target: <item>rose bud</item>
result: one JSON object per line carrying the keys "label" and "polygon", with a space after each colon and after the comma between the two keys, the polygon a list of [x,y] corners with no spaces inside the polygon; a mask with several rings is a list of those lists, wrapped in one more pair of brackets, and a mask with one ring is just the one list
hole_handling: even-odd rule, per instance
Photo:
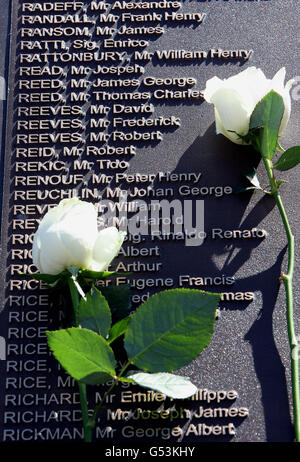
{"label": "rose bud", "polygon": [[287,124],[290,116],[291,108],[291,101],[289,92],[294,80],[290,79],[284,87],[285,74],[286,74],[285,68],[281,68],[271,80],[266,78],[262,70],[255,67],[250,67],[240,73],[223,80],[215,77],[207,81],[203,96],[207,102],[214,104],[215,110],[216,130],[217,134],[222,134],[237,144],[244,144],[244,142],[236,133],[240,135],[246,135],[248,132],[251,115],[258,102],[272,90],[273,90],[283,97],[285,108],[280,128],[279,133],[283,131]]}
{"label": "rose bud", "polygon": [[56,275],[69,267],[77,267],[94,271],[104,271],[119,251],[125,236],[125,232],[120,232],[114,227],[109,227],[98,232],[97,225],[97,211],[93,204],[75,198],[62,200],[55,208],[48,211],[42,220],[34,236],[33,245],[33,262],[41,273]]}

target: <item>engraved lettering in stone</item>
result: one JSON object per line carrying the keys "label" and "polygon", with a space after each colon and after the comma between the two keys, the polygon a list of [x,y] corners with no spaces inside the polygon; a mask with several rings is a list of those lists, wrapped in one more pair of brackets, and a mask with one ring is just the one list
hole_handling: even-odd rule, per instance
{"label": "engraved lettering in stone", "polygon": [[231,285],[235,283],[235,277],[222,274],[223,275],[211,277],[213,276],[201,276],[181,275],[179,276],[178,281],[179,286],[186,286],[186,285],[190,286],[217,285],[215,286],[222,285]]}
{"label": "engraved lettering in stone", "polygon": [[122,13],[121,16],[121,21],[124,22],[128,22],[126,21],[133,22],[148,22],[146,23],[153,22],[157,22],[162,21],[163,17],[162,14],[159,14],[155,12],[151,13],[141,15],[143,14]]}
{"label": "engraved lettering in stone", "polygon": [[52,89],[56,89],[65,88],[65,85],[63,81],[57,79],[51,80],[25,80],[21,79],[18,84],[18,88],[21,90],[28,89],[26,90]]}
{"label": "engraved lettering in stone", "polygon": [[48,388],[47,380],[47,376],[40,376],[32,377],[26,376],[24,377],[7,377],[5,383],[5,387],[7,390],[14,389],[23,389],[21,388],[30,389],[43,389]]}
{"label": "engraved lettering in stone", "polygon": [[118,131],[114,131],[112,134],[112,140],[115,141],[122,141],[126,142],[131,141],[161,141],[163,140],[163,136],[162,132],[158,131],[148,132],[140,132],[134,131],[131,133],[127,133]]}
{"label": "engraved lettering in stone", "polygon": [[62,143],[75,143],[84,142],[83,136],[79,133],[74,132],[72,133],[59,133],[37,134],[16,134],[16,140],[17,144],[51,144],[59,142]]}
{"label": "engraved lettering in stone", "polygon": [[164,18],[166,21],[170,21],[189,22],[196,22],[200,25],[202,23],[206,15],[205,13],[182,13],[174,12],[170,13],[166,12],[164,14]]}
{"label": "engraved lettering in stone", "polygon": [[[60,106],[59,105],[54,107],[52,106],[29,106],[31,107],[19,106],[18,109],[18,117],[28,117],[53,116],[62,116],[83,115],[85,114],[81,106],[66,106],[68,105]],[[49,149],[47,148],[31,148],[34,149]]]}
{"label": "engraved lettering in stone", "polygon": [[91,62],[114,61],[120,61],[124,58],[125,52],[111,51],[106,51],[102,52],[80,52],[72,53],[68,52],[60,53],[56,52],[48,53],[50,52],[30,54],[22,53],[20,55],[20,64],[29,63],[49,63],[52,59],[55,63],[60,62],[64,63],[77,62]]}
{"label": "engraved lettering in stone", "polygon": [[[43,216],[62,199],[76,197],[97,204],[99,211],[136,213],[142,198],[171,198],[178,195],[182,198],[220,198],[233,193],[231,186],[206,186],[201,172],[180,172],[152,170],[138,172],[130,171],[131,159],[141,147],[154,146],[180,127],[184,122],[175,105],[198,104],[202,92],[193,86],[203,84],[193,76],[194,70],[183,69],[193,63],[200,65],[205,59],[247,61],[253,52],[241,42],[241,49],[222,49],[217,42],[212,49],[155,49],[155,41],[171,28],[177,35],[184,26],[199,33],[206,16],[204,12],[186,12],[179,1],[68,1],[16,1],[19,5],[15,87],[14,142],[12,151],[9,237],[11,246],[8,258],[9,292],[7,296],[8,311],[6,381],[3,441],[73,440],[83,438],[83,430],[60,424],[80,422],[79,394],[74,392],[75,381],[54,362],[46,342],[45,333],[51,327],[52,313],[47,285],[43,282],[25,277],[21,273],[34,273],[38,270],[32,263],[32,244],[34,234]],[[222,402],[237,399],[235,390],[199,390],[189,402],[202,401],[191,410],[184,407],[159,411],[134,407],[134,411],[121,408],[119,404],[155,402],[162,407],[166,398],[161,392],[129,391],[131,386],[119,383],[118,392],[106,398],[106,404],[116,403],[116,408],[108,407],[106,420],[123,422],[129,416],[138,423],[137,428],[129,423],[122,427],[121,438],[155,438],[163,440],[185,436],[195,437],[233,435],[235,428],[231,420],[224,420],[221,425],[208,421],[198,423],[196,419],[233,419],[247,417],[249,410],[238,406],[227,408]],[[161,245],[169,243],[181,245],[186,238],[186,232],[165,234],[157,231],[146,238],[134,233],[127,236],[114,269],[130,274],[95,282],[99,288],[127,284],[132,286],[131,302],[138,305],[146,301],[155,291],[179,287],[207,289],[213,286],[227,291],[222,293],[222,306],[236,302],[251,302],[256,297],[253,292],[232,291],[236,281],[232,275],[216,273],[212,275],[200,272],[166,277],[161,257]],[[263,238],[265,230],[235,230],[212,228],[204,238],[218,240]],[[95,437],[110,440],[116,436],[117,429],[100,424],[95,427]],[[146,227],[151,225],[152,200],[144,206]],[[179,65],[177,70],[164,73],[162,66]],[[49,383],[49,373],[56,377],[54,394]],[[105,389],[94,394],[96,403],[103,398]],[[195,418],[195,422],[180,422],[180,426],[172,421]],[[62,320],[63,314],[59,306],[57,318]],[[123,218],[115,217],[115,224],[120,225]],[[129,201],[118,201],[126,193]],[[152,70],[144,67],[153,60]],[[150,424],[159,419],[158,427]]]}
{"label": "engraved lettering in stone", "polygon": [[120,262],[116,267],[115,271],[117,272],[122,271],[128,272],[128,271],[144,273],[142,272],[153,272],[160,271],[162,268],[162,263],[142,263],[138,261],[137,262],[129,263]]}
{"label": "engraved lettering in stone", "polygon": [[62,67],[56,66],[49,66],[41,67],[35,66],[37,67],[20,67],[19,71],[19,75],[23,77],[24,76],[41,76],[45,75],[50,76],[58,76],[63,74],[65,76],[64,70]]}
{"label": "engraved lettering in stone", "polygon": [[96,11],[106,9],[109,5],[110,4],[103,2],[105,1],[92,1],[91,4],[91,11]]}
{"label": "engraved lettering in stone", "polygon": [[181,8],[181,3],[177,1],[170,1],[163,0],[159,1],[152,1],[148,2],[144,1],[140,2],[131,2],[119,1],[115,1],[112,6],[112,10],[117,9],[122,10],[126,9],[129,10],[134,9],[132,10],[143,9],[149,10],[158,9],[170,9],[172,8],[177,9]]}
{"label": "engraved lettering in stone", "polygon": [[165,29],[164,28],[160,26],[150,27],[130,27],[123,25],[118,31],[118,35],[148,35],[146,34],[152,35],[157,34],[159,35],[164,33]]}
{"label": "engraved lettering in stone", "polygon": [[68,47],[67,46],[64,40],[56,40],[26,41],[22,40],[20,43],[20,49],[23,50],[58,50],[66,49]]}
{"label": "engraved lettering in stone", "polygon": [[198,187],[187,185],[183,185],[178,188],[179,195],[183,197],[190,196],[209,196],[209,195],[217,197],[223,197],[224,195],[228,195],[232,194],[233,190],[234,189],[230,186],[211,186],[207,187],[207,186]]}
{"label": "engraved lettering in stone", "polygon": [[236,58],[240,58],[244,60],[248,60],[253,52],[253,50],[229,50],[215,49],[211,49],[209,53],[211,58],[227,58],[231,59]]}
{"label": "engraved lettering in stone", "polygon": [[140,81],[137,79],[131,79],[133,80],[128,79],[124,80],[118,79],[106,80],[108,79],[101,79],[99,78],[94,81],[92,85],[94,88],[111,87],[109,88],[120,87],[132,87],[134,88],[140,85]]}
{"label": "engraved lettering in stone", "polygon": [[127,246],[126,250],[122,249],[120,249],[119,254],[120,255],[128,257],[145,256],[160,256],[160,250],[158,246],[148,248],[144,247],[138,248],[131,246]]}
{"label": "engraved lettering in stone", "polygon": [[142,127],[149,126],[172,127],[180,127],[181,123],[179,117],[172,116],[170,117],[164,117],[160,117],[155,119],[148,119],[144,117],[140,119],[125,119],[118,117],[119,118],[114,118],[113,123],[113,127]]}
{"label": "engraved lettering in stone", "polygon": [[83,175],[79,174],[61,175],[42,176],[36,175],[38,176],[16,176],[14,180],[15,186],[39,186],[43,185],[47,186],[49,185],[54,186],[62,184],[65,185],[74,185],[82,183],[84,180]]}
{"label": "engraved lettering in stone", "polygon": [[81,120],[77,119],[56,119],[48,120],[30,120],[26,121],[20,120],[17,123],[17,130],[49,130],[54,129],[52,130],[61,129],[82,129],[83,127]]}
{"label": "engraved lettering in stone", "polygon": [[[10,295],[9,298],[9,306],[16,306],[14,307],[21,306],[27,306],[25,305],[32,306],[47,306],[49,302],[49,296],[45,294],[46,295],[32,295],[34,294],[26,296],[27,295]],[[17,266],[23,268],[25,268],[25,265],[11,265],[13,266]],[[27,268],[29,266],[27,265],[26,265]]]}
{"label": "engraved lettering in stone", "polygon": [[267,232],[265,230],[261,229],[253,228],[250,230],[244,229],[246,230],[224,230],[220,228],[213,228],[211,231],[211,235],[212,239],[240,239],[257,238],[261,239],[266,237],[267,236]]}
{"label": "engraved lettering in stone", "polygon": [[22,359],[17,361],[15,360],[8,360],[6,364],[6,368],[7,372],[13,371],[16,372],[24,372],[22,371],[31,372],[35,371],[40,372],[46,372],[48,371],[47,360],[43,359],[35,360],[32,359],[28,360],[22,360]]}
{"label": "engraved lettering in stone", "polygon": [[22,205],[24,204],[20,205],[14,205],[13,207],[13,211],[15,215],[21,214],[22,215],[43,215],[48,212],[51,208],[55,207],[55,204],[42,204],[44,205],[36,204],[28,204]]}
{"label": "engraved lettering in stone", "polygon": [[44,338],[46,337],[46,333],[47,327],[35,327],[31,326],[26,328],[22,327],[9,327],[8,332],[8,339],[12,339],[16,338],[19,339],[23,339],[30,338],[28,339],[37,338]]}
{"label": "engraved lettering in stone", "polygon": [[158,60],[176,60],[174,61],[181,60],[202,60],[207,59],[208,55],[207,51],[201,50],[196,50],[194,51],[190,50],[186,50],[173,49],[169,50],[156,50],[155,52],[155,56],[156,56]]}
{"label": "engraved lettering in stone", "polygon": [[116,49],[123,48],[134,48],[141,47],[141,48],[145,47],[149,45],[149,42],[144,40],[133,40],[135,39],[122,40],[104,39],[103,47],[106,48],[118,48]]}
{"label": "engraved lettering in stone", "polygon": [[33,25],[40,24],[66,24],[64,23],[81,24],[94,23],[94,20],[89,18],[86,14],[81,15],[77,14],[72,15],[69,14],[65,15],[48,15],[38,16],[40,15],[32,16],[22,15],[21,20],[21,24],[24,25],[35,24]]}
{"label": "engraved lettering in stone", "polygon": [[151,76],[148,76],[143,79],[143,84],[146,86],[176,86],[183,87],[189,85],[194,85],[198,82],[195,78],[191,77],[177,77],[159,78]]}
{"label": "engraved lettering in stone", "polygon": [[49,351],[47,347],[47,343],[23,343],[21,344],[8,344],[7,349],[7,355],[10,356],[18,356],[29,355],[27,356],[45,355],[49,356]]}
{"label": "engraved lettering in stone", "polygon": [[20,32],[21,38],[25,38],[30,37],[34,38],[37,37],[76,37],[80,36],[89,37],[92,35],[91,34],[88,27],[82,27],[76,26],[74,27],[68,26],[64,27],[44,28],[43,27],[39,28],[21,28]]}
{"label": "engraved lettering in stone", "polygon": [[27,2],[23,3],[22,8],[22,12],[26,12],[26,11],[30,12],[41,11],[39,12],[60,11],[64,11],[64,12],[69,10],[73,11],[77,11],[84,7],[84,2],[72,1],[67,1],[65,2],[57,2],[35,3],[31,3]]}

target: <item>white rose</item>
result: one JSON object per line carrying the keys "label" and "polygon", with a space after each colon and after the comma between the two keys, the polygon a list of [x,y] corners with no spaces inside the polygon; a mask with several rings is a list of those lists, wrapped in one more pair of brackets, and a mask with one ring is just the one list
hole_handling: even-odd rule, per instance
{"label": "white rose", "polygon": [[114,227],[109,227],[98,232],[97,225],[97,212],[95,207],[90,203],[85,202],[75,198],[63,200],[54,208],[48,211],[42,220],[34,237],[32,254],[34,263],[41,273],[54,274],[58,274],[68,267],[78,267],[95,271],[104,271],[118,252],[124,240],[125,233],[119,231]]}
{"label": "white rose", "polygon": [[232,130],[241,135],[247,134],[249,129],[249,124],[251,115],[257,103],[272,90],[281,95],[284,101],[285,109],[280,128],[280,133],[284,130],[289,120],[291,109],[291,101],[289,92],[294,80],[292,79],[284,86],[285,75],[286,73],[285,68],[281,68],[271,80],[266,78],[262,70],[254,67],[249,67],[244,71],[227,79],[223,80],[215,77],[207,81],[205,90],[203,92],[204,99],[208,102],[214,104],[215,108],[216,130],[217,134],[222,134],[237,144],[243,144],[243,142],[236,134],[229,131]]}

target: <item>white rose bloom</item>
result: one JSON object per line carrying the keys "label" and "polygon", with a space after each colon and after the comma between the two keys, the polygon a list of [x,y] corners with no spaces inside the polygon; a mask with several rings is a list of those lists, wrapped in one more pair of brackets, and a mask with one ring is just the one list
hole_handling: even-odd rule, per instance
{"label": "white rose bloom", "polygon": [[266,78],[262,70],[255,67],[250,67],[240,73],[229,78],[222,80],[217,77],[208,80],[203,95],[206,101],[214,104],[215,108],[216,130],[217,134],[222,134],[237,144],[241,144],[245,143],[235,134],[228,130],[232,130],[241,135],[248,134],[250,118],[253,111],[258,102],[272,90],[281,95],[284,101],[285,109],[280,128],[280,133],[284,130],[289,120],[291,109],[291,101],[289,92],[294,80],[292,79],[284,86],[285,76],[286,72],[285,68],[281,68],[271,80]]}
{"label": "white rose bloom", "polygon": [[96,271],[104,271],[118,252],[123,242],[125,236],[125,232],[118,232],[117,228],[111,227],[102,230],[98,233],[97,224],[97,211],[93,204],[75,198],[62,200],[55,208],[48,211],[42,220],[34,237],[32,254],[34,263],[41,273],[45,273],[54,275],[59,273],[69,267],[78,267],[85,269]]}

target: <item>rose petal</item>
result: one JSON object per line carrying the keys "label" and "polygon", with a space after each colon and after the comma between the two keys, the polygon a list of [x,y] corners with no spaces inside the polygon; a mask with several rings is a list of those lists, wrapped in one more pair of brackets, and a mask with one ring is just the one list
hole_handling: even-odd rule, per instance
{"label": "rose petal", "polygon": [[98,233],[97,228],[97,211],[91,203],[80,201],[71,208],[73,209],[67,209],[65,213],[61,216],[57,230],[58,238],[61,242],[66,250],[72,255],[72,266],[79,266],[82,268],[87,268],[92,258],[92,250]]}
{"label": "rose petal", "polygon": [[117,254],[123,242],[126,233],[120,232],[114,227],[109,227],[100,231],[94,245],[93,251],[93,255],[92,270],[97,271],[105,271],[113,259]]}
{"label": "rose petal", "polygon": [[243,101],[245,106],[247,105],[248,110],[250,115],[251,115],[256,105],[270,90],[271,85],[271,81],[266,78],[264,74],[261,70],[254,67],[250,67],[245,71],[237,75],[237,79],[231,82],[235,84],[235,88],[239,93]]}
{"label": "rose petal", "polygon": [[223,83],[224,81],[215,76],[207,81],[205,90],[202,93],[204,98],[207,102],[211,103],[211,98],[216,91],[223,87]]}
{"label": "rose petal", "polygon": [[291,110],[291,100],[289,92],[294,80],[290,80],[284,88],[285,72],[285,68],[281,68],[275,75],[272,80],[266,78],[261,69],[251,66],[243,71],[226,79],[222,80],[216,77],[208,80],[203,95],[207,102],[215,104],[216,133],[221,133],[235,143],[240,144],[244,143],[240,138],[230,131],[231,130],[243,135],[248,133],[250,117],[257,103],[273,89],[283,97],[285,109],[279,133],[284,129],[288,122]]}
{"label": "rose petal", "polygon": [[272,80],[272,88],[276,91],[280,91],[284,89],[284,82],[286,74],[286,70],[285,67],[282,67],[274,76]]}
{"label": "rose petal", "polygon": [[33,259],[34,263],[42,273],[55,274],[59,273],[68,267],[75,266],[88,269],[92,256],[92,249],[98,233],[97,228],[97,212],[92,204],[74,198],[61,201],[58,206],[52,209],[44,216],[34,237],[33,248]]}
{"label": "rose petal", "polygon": [[40,254],[41,244],[40,239],[38,233],[35,233],[33,241],[32,253],[32,257],[34,265],[39,269],[41,268],[40,258]]}
{"label": "rose petal", "polygon": [[72,257],[70,253],[64,248],[57,236],[56,228],[56,224],[54,224],[47,230],[43,230],[43,232],[39,234],[40,238],[40,268],[39,268],[42,273],[53,274],[58,274],[69,266],[71,266],[72,261]]}
{"label": "rose petal", "polygon": [[228,131],[228,130],[232,130],[241,135],[247,133],[249,126],[249,117],[248,108],[244,106],[244,104],[238,92],[232,89],[220,89],[213,95],[212,100],[214,104],[218,119],[219,127],[220,128],[224,127],[224,134],[234,142],[238,141],[237,135]]}
{"label": "rose petal", "polygon": [[283,116],[280,127],[279,132],[280,134],[284,130],[289,120],[291,112],[291,104],[290,89],[295,79],[290,79],[284,87],[284,82],[286,74],[285,68],[283,67],[276,73],[272,80],[272,89],[280,95],[281,95],[284,101],[285,110]]}

